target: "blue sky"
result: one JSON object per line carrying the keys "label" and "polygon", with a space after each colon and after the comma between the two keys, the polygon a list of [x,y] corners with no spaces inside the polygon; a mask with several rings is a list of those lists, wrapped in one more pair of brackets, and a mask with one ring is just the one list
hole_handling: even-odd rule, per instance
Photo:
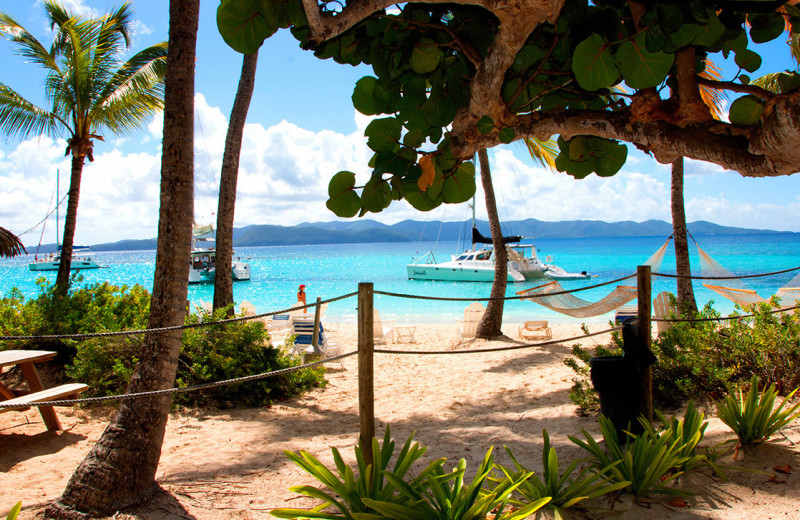
{"label": "blue sky", "polygon": [[[339,170],[353,170],[366,181],[369,155],[362,132],[369,120],[354,111],[350,99],[355,82],[372,70],[319,60],[311,53],[300,50],[288,31],[282,31],[266,42],[260,53],[256,86],[245,132],[237,199],[236,227],[254,224],[295,224],[336,219],[325,207],[328,179]],[[593,175],[581,181],[534,166],[520,143],[494,148],[490,155],[502,219],[534,218],[549,221],[583,219],[614,221],[670,220],[670,168],[632,149],[626,167],[612,179],[602,179]],[[92,244],[131,238],[152,238],[157,233],[161,120],[158,116],[142,132],[122,138],[110,136],[95,145],[95,162],[85,166],[75,242]],[[215,219],[217,187],[225,134],[241,66],[241,56],[228,48],[217,32],[215,18],[218,1],[202,1],[197,55],[195,143],[196,195],[195,219],[205,223]],[[733,226],[800,231],[800,175],[753,180],[707,163],[687,161],[685,185],[687,220],[705,220]],[[38,136],[21,139],[0,138],[0,225],[22,234],[42,219],[48,210],[55,185],[56,169],[61,171],[61,194],[66,191],[69,168],[63,136],[58,139]],[[23,62],[9,42],[0,38],[0,80],[35,102],[40,102],[43,77],[37,67]],[[133,51],[168,38],[168,2],[161,0],[134,0],[136,22]],[[388,224],[409,218],[434,221],[467,218],[466,205],[445,207],[421,214],[402,201],[381,213],[366,216]],[[0,2],[0,8],[15,18],[44,43],[51,40],[41,1]],[[753,76],[794,67],[781,39],[760,50],[765,64]],[[77,12],[97,14],[110,10],[116,2],[96,0],[70,0],[62,2]],[[41,227],[21,237],[27,246],[38,243]],[[49,222],[43,242],[55,241],[54,222]],[[730,80],[736,69],[725,66],[725,77]],[[486,213],[479,199],[478,216]]]}

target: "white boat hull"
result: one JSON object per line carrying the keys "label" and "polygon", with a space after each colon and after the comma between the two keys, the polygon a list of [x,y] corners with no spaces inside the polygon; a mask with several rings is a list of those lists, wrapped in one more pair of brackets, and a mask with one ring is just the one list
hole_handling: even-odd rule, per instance
{"label": "white boat hull", "polygon": [[[29,264],[29,271],[56,271],[59,269],[60,261],[46,261],[42,262],[34,262]],[[90,259],[81,259],[83,260],[73,259],[70,266],[70,270],[93,269],[101,268],[102,266]]]}
{"label": "white boat hull", "polygon": [[[189,283],[213,283],[215,278],[215,268],[206,268],[196,269],[191,266],[189,274]],[[248,263],[242,262],[234,262],[232,265],[232,277],[233,281],[246,281],[250,280],[250,268]]]}
{"label": "white boat hull", "polygon": [[[408,278],[414,280],[449,281],[494,282],[494,264],[489,268],[482,266],[467,265],[467,263],[446,262],[441,264],[407,264],[407,270]],[[509,265],[507,282],[523,282],[529,280],[538,279],[544,277],[544,268],[538,269],[529,269],[522,271],[515,268],[515,266]]]}

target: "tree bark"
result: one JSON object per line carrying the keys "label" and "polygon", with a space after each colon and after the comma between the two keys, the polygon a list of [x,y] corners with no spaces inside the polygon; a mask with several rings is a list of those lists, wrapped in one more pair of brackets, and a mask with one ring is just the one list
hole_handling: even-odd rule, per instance
{"label": "tree bark", "polygon": [[693,291],[692,280],[688,278],[691,274],[688,245],[684,200],[684,159],[680,158],[672,163],[671,186],[671,207],[673,226],[673,236],[675,251],[677,279],[677,297],[680,311],[685,312],[698,309]]}
{"label": "tree bark", "polygon": [[[183,324],[185,315],[193,209],[193,114],[195,50],[200,4],[195,0],[170,0],[169,54],[167,62],[160,201],[159,230],[153,292],[148,327],[152,329]],[[172,395],[123,401],[106,430],[72,476],[63,493],[45,512],[51,518],[84,518],[88,516],[108,516],[125,507],[141,502],[157,489],[155,479]],[[173,387],[181,343],[181,330],[175,330],[164,333],[147,333],[139,360],[127,392],[138,392]]]}
{"label": "tree bark", "polygon": [[[504,298],[506,293],[508,270],[508,257],[501,230],[492,183],[487,150],[482,148],[478,153],[481,181],[483,189],[494,250],[495,268],[494,278],[491,291],[490,298]],[[504,299],[493,299],[488,302],[486,310],[477,328],[476,337],[483,338],[492,338],[504,335],[501,330],[504,305]]]}
{"label": "tree bark", "polygon": [[[217,269],[216,267],[213,306],[213,310],[217,311],[233,303],[232,270],[226,266],[231,266],[233,250],[232,238],[239,165],[243,131],[253,92],[257,65],[258,53],[248,54],[244,55],[239,83],[232,109],[227,133],[222,165],[217,216],[216,253]],[[235,314],[232,307],[228,315]]]}
{"label": "tree bark", "polygon": [[68,195],[68,203],[63,232],[60,256],[60,262],[56,280],[55,296],[61,298],[66,297],[69,289],[71,263],[79,200],[83,166],[84,166],[85,156],[73,154],[72,159],[70,185]]}

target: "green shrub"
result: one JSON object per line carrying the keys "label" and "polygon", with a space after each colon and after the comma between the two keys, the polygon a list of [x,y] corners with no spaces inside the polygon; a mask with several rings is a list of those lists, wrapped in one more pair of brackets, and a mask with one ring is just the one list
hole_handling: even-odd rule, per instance
{"label": "green shrub", "polygon": [[77,351],[72,364],[65,367],[66,374],[71,380],[83,382],[89,386],[83,393],[81,397],[93,397],[111,395],[117,395],[125,392],[136,364],[141,350],[143,339],[142,334],[133,336],[117,336],[93,338],[75,343]]}
{"label": "green shrub", "polygon": [[[744,309],[738,308],[734,318],[743,310],[754,315],[728,320],[718,320],[720,316],[709,302],[701,312],[688,315],[697,321],[676,323],[653,341],[651,347],[658,360],[652,370],[653,403],[662,408],[674,407],[689,399],[717,399],[726,394],[729,387],[738,385],[756,374],[766,384],[774,383],[779,392],[800,386],[800,312],[773,313],[779,307],[776,299],[768,303],[760,304]],[[578,407],[579,414],[596,410],[596,396],[589,380],[589,358],[619,351],[621,344],[619,336],[615,333],[608,348],[596,348],[593,356],[589,350],[573,348],[573,357],[564,361],[577,373],[570,397]]]}
{"label": "green shrub", "polygon": [[787,401],[793,397],[798,389],[792,390],[776,409],[774,404],[778,394],[774,384],[760,392],[758,391],[759,379],[757,375],[753,375],[750,382],[750,388],[745,399],[740,389],[737,398],[729,394],[723,401],[717,403],[717,414],[721,421],[730,427],[737,436],[738,440],[736,450],[745,445],[763,442],[785,425],[800,416],[800,402],[784,409]]}
{"label": "green shrub", "polygon": [[[572,346],[572,357],[565,358],[564,363],[575,371],[577,375],[573,380],[573,384],[570,390],[569,397],[578,407],[576,413],[582,417],[599,411],[599,399],[590,379],[590,367],[589,362],[592,357],[613,356],[622,356],[621,344],[621,336],[616,332],[612,332],[612,344],[608,346],[597,345],[592,350],[583,348],[578,344]],[[584,327],[584,332],[588,332]]]}
{"label": "green shrub", "polygon": [[[176,383],[180,387],[184,387],[242,377],[301,365],[300,359],[287,353],[289,349],[274,348],[271,344],[263,323],[257,320],[249,320],[220,325],[184,329]],[[199,391],[175,394],[174,403],[190,406],[211,406],[224,408],[238,405],[249,406],[260,406],[271,403],[273,399],[298,394],[307,389],[325,384],[323,367],[315,367],[291,372],[250,382],[221,386]],[[189,315],[186,324],[206,323],[223,319],[227,316],[224,309],[212,315],[205,313]]]}

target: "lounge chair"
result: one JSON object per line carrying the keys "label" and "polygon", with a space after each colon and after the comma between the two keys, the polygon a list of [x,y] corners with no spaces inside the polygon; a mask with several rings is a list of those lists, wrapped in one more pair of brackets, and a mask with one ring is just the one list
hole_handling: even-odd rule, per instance
{"label": "lounge chair", "polygon": [[623,306],[618,308],[615,312],[615,318],[614,320],[615,324],[622,324],[626,319],[631,318],[636,318],[638,315],[638,306]]}
{"label": "lounge chair", "polygon": [[385,323],[391,323],[391,327],[385,328],[383,323],[380,318],[379,311],[375,308],[373,315],[373,342],[376,344],[385,344],[389,338],[394,343],[394,320],[389,320]]}
{"label": "lounge chair", "polygon": [[[653,318],[660,319],[669,319],[673,317],[677,314],[677,310],[676,306],[673,302],[673,296],[668,291],[660,292],[653,301]],[[669,329],[674,324],[671,322],[659,321],[655,321],[657,332],[659,335]]]}
{"label": "lounge chair", "polygon": [[458,326],[457,329],[458,342],[459,342],[476,337],[477,327],[485,312],[485,307],[479,302],[473,302],[465,309],[463,321],[457,319]]}
{"label": "lounge chair", "polygon": [[290,331],[292,327],[291,314],[276,314],[265,319],[265,326],[266,330],[272,333],[281,333]]}
{"label": "lounge chair", "polygon": [[[318,343],[316,350],[313,344],[314,315],[306,317],[300,316],[294,316],[292,320],[292,334],[295,336],[293,350],[293,354],[301,356],[305,359],[319,356],[325,359],[340,355],[341,351],[338,345],[332,343],[328,343],[324,331],[323,323],[319,322]],[[337,360],[342,368],[345,368],[341,360]]]}
{"label": "lounge chair", "polygon": [[523,325],[519,326],[518,332],[520,337],[525,340],[540,339],[552,339],[552,332],[547,321],[541,320],[539,321],[526,321]]}

